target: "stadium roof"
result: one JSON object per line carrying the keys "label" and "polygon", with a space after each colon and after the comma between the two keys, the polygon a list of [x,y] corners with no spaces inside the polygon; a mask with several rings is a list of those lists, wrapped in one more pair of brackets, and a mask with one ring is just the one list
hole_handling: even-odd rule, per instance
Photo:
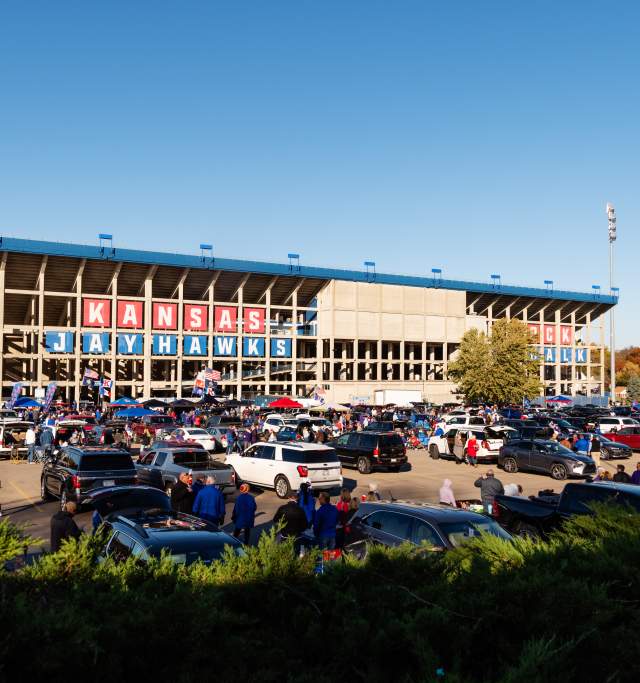
{"label": "stadium roof", "polygon": [[522,297],[551,300],[561,300],[596,304],[601,311],[617,303],[618,297],[601,293],[597,290],[582,292],[508,285],[457,280],[443,278],[439,275],[428,277],[299,265],[295,260],[291,263],[281,263],[213,257],[206,251],[201,255],[195,255],[153,251],[113,248],[109,245],[97,246],[35,240],[7,237],[0,237],[0,251],[12,253],[85,259],[103,262],[140,264],[172,267],[184,269],[233,272],[297,278],[312,278],[320,280],[338,280],[419,287],[458,290],[491,296],[512,297]]}

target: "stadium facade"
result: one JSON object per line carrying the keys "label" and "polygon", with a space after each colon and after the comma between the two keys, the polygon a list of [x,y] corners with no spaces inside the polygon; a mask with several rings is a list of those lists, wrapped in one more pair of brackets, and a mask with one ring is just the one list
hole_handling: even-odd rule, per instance
{"label": "stadium facade", "polygon": [[112,397],[191,396],[197,374],[206,367],[217,376],[220,393],[246,399],[262,394],[308,396],[321,389],[328,400],[344,402],[373,402],[376,389],[418,390],[426,401],[450,401],[455,387],[447,378],[447,364],[454,358],[464,331],[472,328],[489,330],[493,321],[505,317],[523,319],[539,337],[540,375],[546,394],[592,395],[604,393],[604,314],[618,300],[595,289],[588,293],[555,291],[548,282],[545,289],[505,286],[495,277],[489,284],[445,279],[438,270],[427,278],[376,273],[371,263],[364,272],[303,266],[294,255],[284,264],[218,258],[206,246],[198,256],[113,248],[108,239],[98,246],[66,244],[3,237],[0,241],[0,374],[4,399],[16,382],[23,382],[24,393],[33,395],[53,381],[68,400],[87,398],[84,375],[107,379]]}

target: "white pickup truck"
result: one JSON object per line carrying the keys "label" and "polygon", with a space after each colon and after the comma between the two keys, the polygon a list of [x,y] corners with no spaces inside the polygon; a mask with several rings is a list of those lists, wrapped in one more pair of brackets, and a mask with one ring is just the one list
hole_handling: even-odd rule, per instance
{"label": "white pickup truck", "polygon": [[[506,426],[459,425],[455,424],[445,426],[443,436],[432,436],[429,440],[428,451],[431,458],[436,459],[443,457],[463,459],[466,455],[466,442],[472,432],[475,434],[479,448],[477,455],[478,462],[497,462],[498,454],[501,447],[517,434],[516,430]],[[461,439],[455,440],[459,432]]]}

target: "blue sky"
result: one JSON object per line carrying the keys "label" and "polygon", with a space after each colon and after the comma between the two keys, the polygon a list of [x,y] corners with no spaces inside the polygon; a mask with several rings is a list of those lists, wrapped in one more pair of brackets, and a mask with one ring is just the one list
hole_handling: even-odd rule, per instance
{"label": "blue sky", "polygon": [[150,2],[7,2],[0,6],[0,234],[93,243],[98,232],[111,231],[116,245],[197,253],[199,242],[211,242],[220,256],[284,260],[288,251],[301,252],[301,263],[359,267],[366,258],[375,260],[379,271],[420,274],[442,266],[445,276],[486,281],[490,273],[501,273],[504,283],[539,285],[549,277],[562,289],[590,290],[592,284],[608,285],[606,202],[613,202],[618,212],[617,279],[622,298],[617,319],[619,346],[640,342],[640,320],[635,303],[640,207],[638,180],[640,101],[640,4],[629,2],[466,1],[439,3],[422,0],[379,1],[289,0]]}

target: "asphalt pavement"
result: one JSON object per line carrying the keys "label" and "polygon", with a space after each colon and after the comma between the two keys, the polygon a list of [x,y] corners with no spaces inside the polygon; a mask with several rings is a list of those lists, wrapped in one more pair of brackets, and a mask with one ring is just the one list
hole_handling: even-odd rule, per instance
{"label": "asphalt pavement", "polygon": [[[363,476],[354,469],[343,468],[344,484],[356,495],[367,493],[371,483],[377,484],[380,495],[384,498],[390,498],[438,503],[438,491],[445,478],[451,479],[455,496],[459,499],[479,498],[479,489],[474,486],[474,481],[491,467],[503,484],[515,483],[522,485],[525,495],[537,494],[541,489],[553,489],[557,492],[561,491],[565,483],[555,481],[548,476],[519,472],[511,476],[491,465],[480,465],[476,468],[446,460],[431,460],[425,450],[410,450],[409,463],[399,474],[382,471]],[[15,463],[4,459],[0,464],[0,503],[3,515],[16,523],[25,525],[30,535],[44,539],[43,549],[48,549],[50,517],[59,509],[58,501],[43,503],[40,498],[40,482],[41,464]],[[270,527],[274,514],[283,501],[277,497],[273,491],[252,489],[257,505],[256,527],[252,537],[252,543],[256,541],[260,531]],[[618,463],[623,463],[628,474],[634,472],[640,455],[635,452],[630,460],[605,461],[601,464],[613,474]],[[81,512],[76,519],[78,525],[91,532],[90,512]],[[227,511],[226,520],[230,520],[235,494],[227,498]],[[224,530],[232,530],[231,524],[226,524]]]}

